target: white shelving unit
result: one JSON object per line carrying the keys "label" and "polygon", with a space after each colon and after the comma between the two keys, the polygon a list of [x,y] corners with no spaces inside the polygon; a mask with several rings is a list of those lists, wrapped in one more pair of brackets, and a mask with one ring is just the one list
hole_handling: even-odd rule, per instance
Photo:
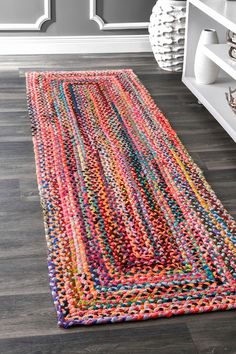
{"label": "white shelving unit", "polygon": [[[236,33],[236,2],[221,0],[188,0],[187,7],[186,37],[185,44],[185,54],[182,80],[185,84],[199,100],[217,120],[233,139],[236,143],[236,115],[229,106],[224,93],[228,92],[229,87],[236,88],[236,63],[229,58],[228,53],[228,47],[226,43],[226,34],[227,28]],[[194,61],[196,49],[201,31],[205,28],[212,28],[216,29],[220,40],[220,44],[209,45],[205,47],[205,54],[221,68],[219,79],[213,84],[209,85],[197,84],[194,75]]]}

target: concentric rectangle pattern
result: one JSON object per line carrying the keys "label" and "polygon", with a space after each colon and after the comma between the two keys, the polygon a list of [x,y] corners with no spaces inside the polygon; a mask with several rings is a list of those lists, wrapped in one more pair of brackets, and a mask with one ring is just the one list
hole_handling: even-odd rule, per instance
{"label": "concentric rectangle pattern", "polygon": [[47,72],[27,74],[28,107],[31,120],[39,190],[43,209],[48,251],[48,263],[51,289],[58,316],[59,325],[66,327],[78,324],[89,324],[138,320],[198,312],[232,309],[236,307],[235,295],[236,223],[224,208],[183,146],[168,121],[156,106],[153,100],[131,69],[110,71],[80,72]]}

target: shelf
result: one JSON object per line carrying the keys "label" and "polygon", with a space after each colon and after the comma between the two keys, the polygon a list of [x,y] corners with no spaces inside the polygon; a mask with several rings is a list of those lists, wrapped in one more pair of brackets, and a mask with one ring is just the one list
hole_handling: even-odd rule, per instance
{"label": "shelf", "polygon": [[229,46],[226,44],[211,44],[213,45],[209,45],[205,46],[204,51],[207,56],[213,61],[223,70],[234,79],[236,80],[236,61],[231,60],[228,54]]}
{"label": "shelf", "polygon": [[206,14],[225,27],[229,29],[234,32],[236,32],[236,1],[218,0],[190,0],[190,4],[191,2],[195,7],[199,8],[202,12]]}
{"label": "shelf", "polygon": [[214,62],[220,67],[220,76],[214,84],[206,85],[196,83],[194,75],[194,69],[195,55],[201,33],[204,28],[215,28],[221,43],[226,42],[226,31],[229,29],[236,33],[236,1],[216,0],[187,0],[187,12],[184,63],[182,81],[206,108],[232,138],[236,143],[236,115],[228,104],[225,93],[229,93],[229,87],[236,89],[236,62],[230,59],[228,52],[228,44],[221,44],[209,45],[204,47],[204,53]]}
{"label": "shelf", "polygon": [[209,85],[197,84],[194,77],[183,77],[182,80],[184,83],[192,92],[198,99],[209,111],[216,119],[232,138],[236,143],[236,116],[228,104],[226,98],[225,94],[228,90],[229,86],[233,88],[236,88],[236,83],[232,78],[226,77],[218,79],[216,83]]}

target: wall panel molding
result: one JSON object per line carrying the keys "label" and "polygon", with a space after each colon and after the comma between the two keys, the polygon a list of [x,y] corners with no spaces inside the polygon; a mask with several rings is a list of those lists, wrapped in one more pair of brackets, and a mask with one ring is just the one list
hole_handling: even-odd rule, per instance
{"label": "wall panel molding", "polygon": [[113,53],[136,52],[151,52],[151,48],[148,35],[124,35],[120,36],[116,35],[104,35],[102,36],[46,36],[28,37],[30,36],[22,37],[0,37],[0,55],[8,55],[21,54],[25,55],[30,54],[63,54],[96,53]]}
{"label": "wall panel molding", "polygon": [[51,0],[43,0],[44,13],[39,17],[35,23],[0,23],[0,31],[39,31],[44,23],[49,20],[51,19]]}
{"label": "wall panel molding", "polygon": [[132,29],[144,29],[148,28],[149,22],[138,22],[118,23],[105,23],[103,19],[97,14],[97,0],[90,0],[90,20],[92,20],[96,22],[99,26],[100,30],[120,30],[125,29],[123,30]]}

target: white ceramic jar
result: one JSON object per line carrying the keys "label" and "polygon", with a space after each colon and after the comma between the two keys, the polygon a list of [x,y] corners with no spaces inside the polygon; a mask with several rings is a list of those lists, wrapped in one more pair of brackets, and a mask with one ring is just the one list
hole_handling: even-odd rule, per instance
{"label": "white ceramic jar", "polygon": [[194,66],[194,70],[196,81],[197,83],[202,84],[211,84],[215,82],[218,76],[219,72],[219,67],[205,55],[204,48],[205,45],[215,44],[219,43],[218,37],[215,29],[204,29],[201,33],[197,47],[195,57]]}

